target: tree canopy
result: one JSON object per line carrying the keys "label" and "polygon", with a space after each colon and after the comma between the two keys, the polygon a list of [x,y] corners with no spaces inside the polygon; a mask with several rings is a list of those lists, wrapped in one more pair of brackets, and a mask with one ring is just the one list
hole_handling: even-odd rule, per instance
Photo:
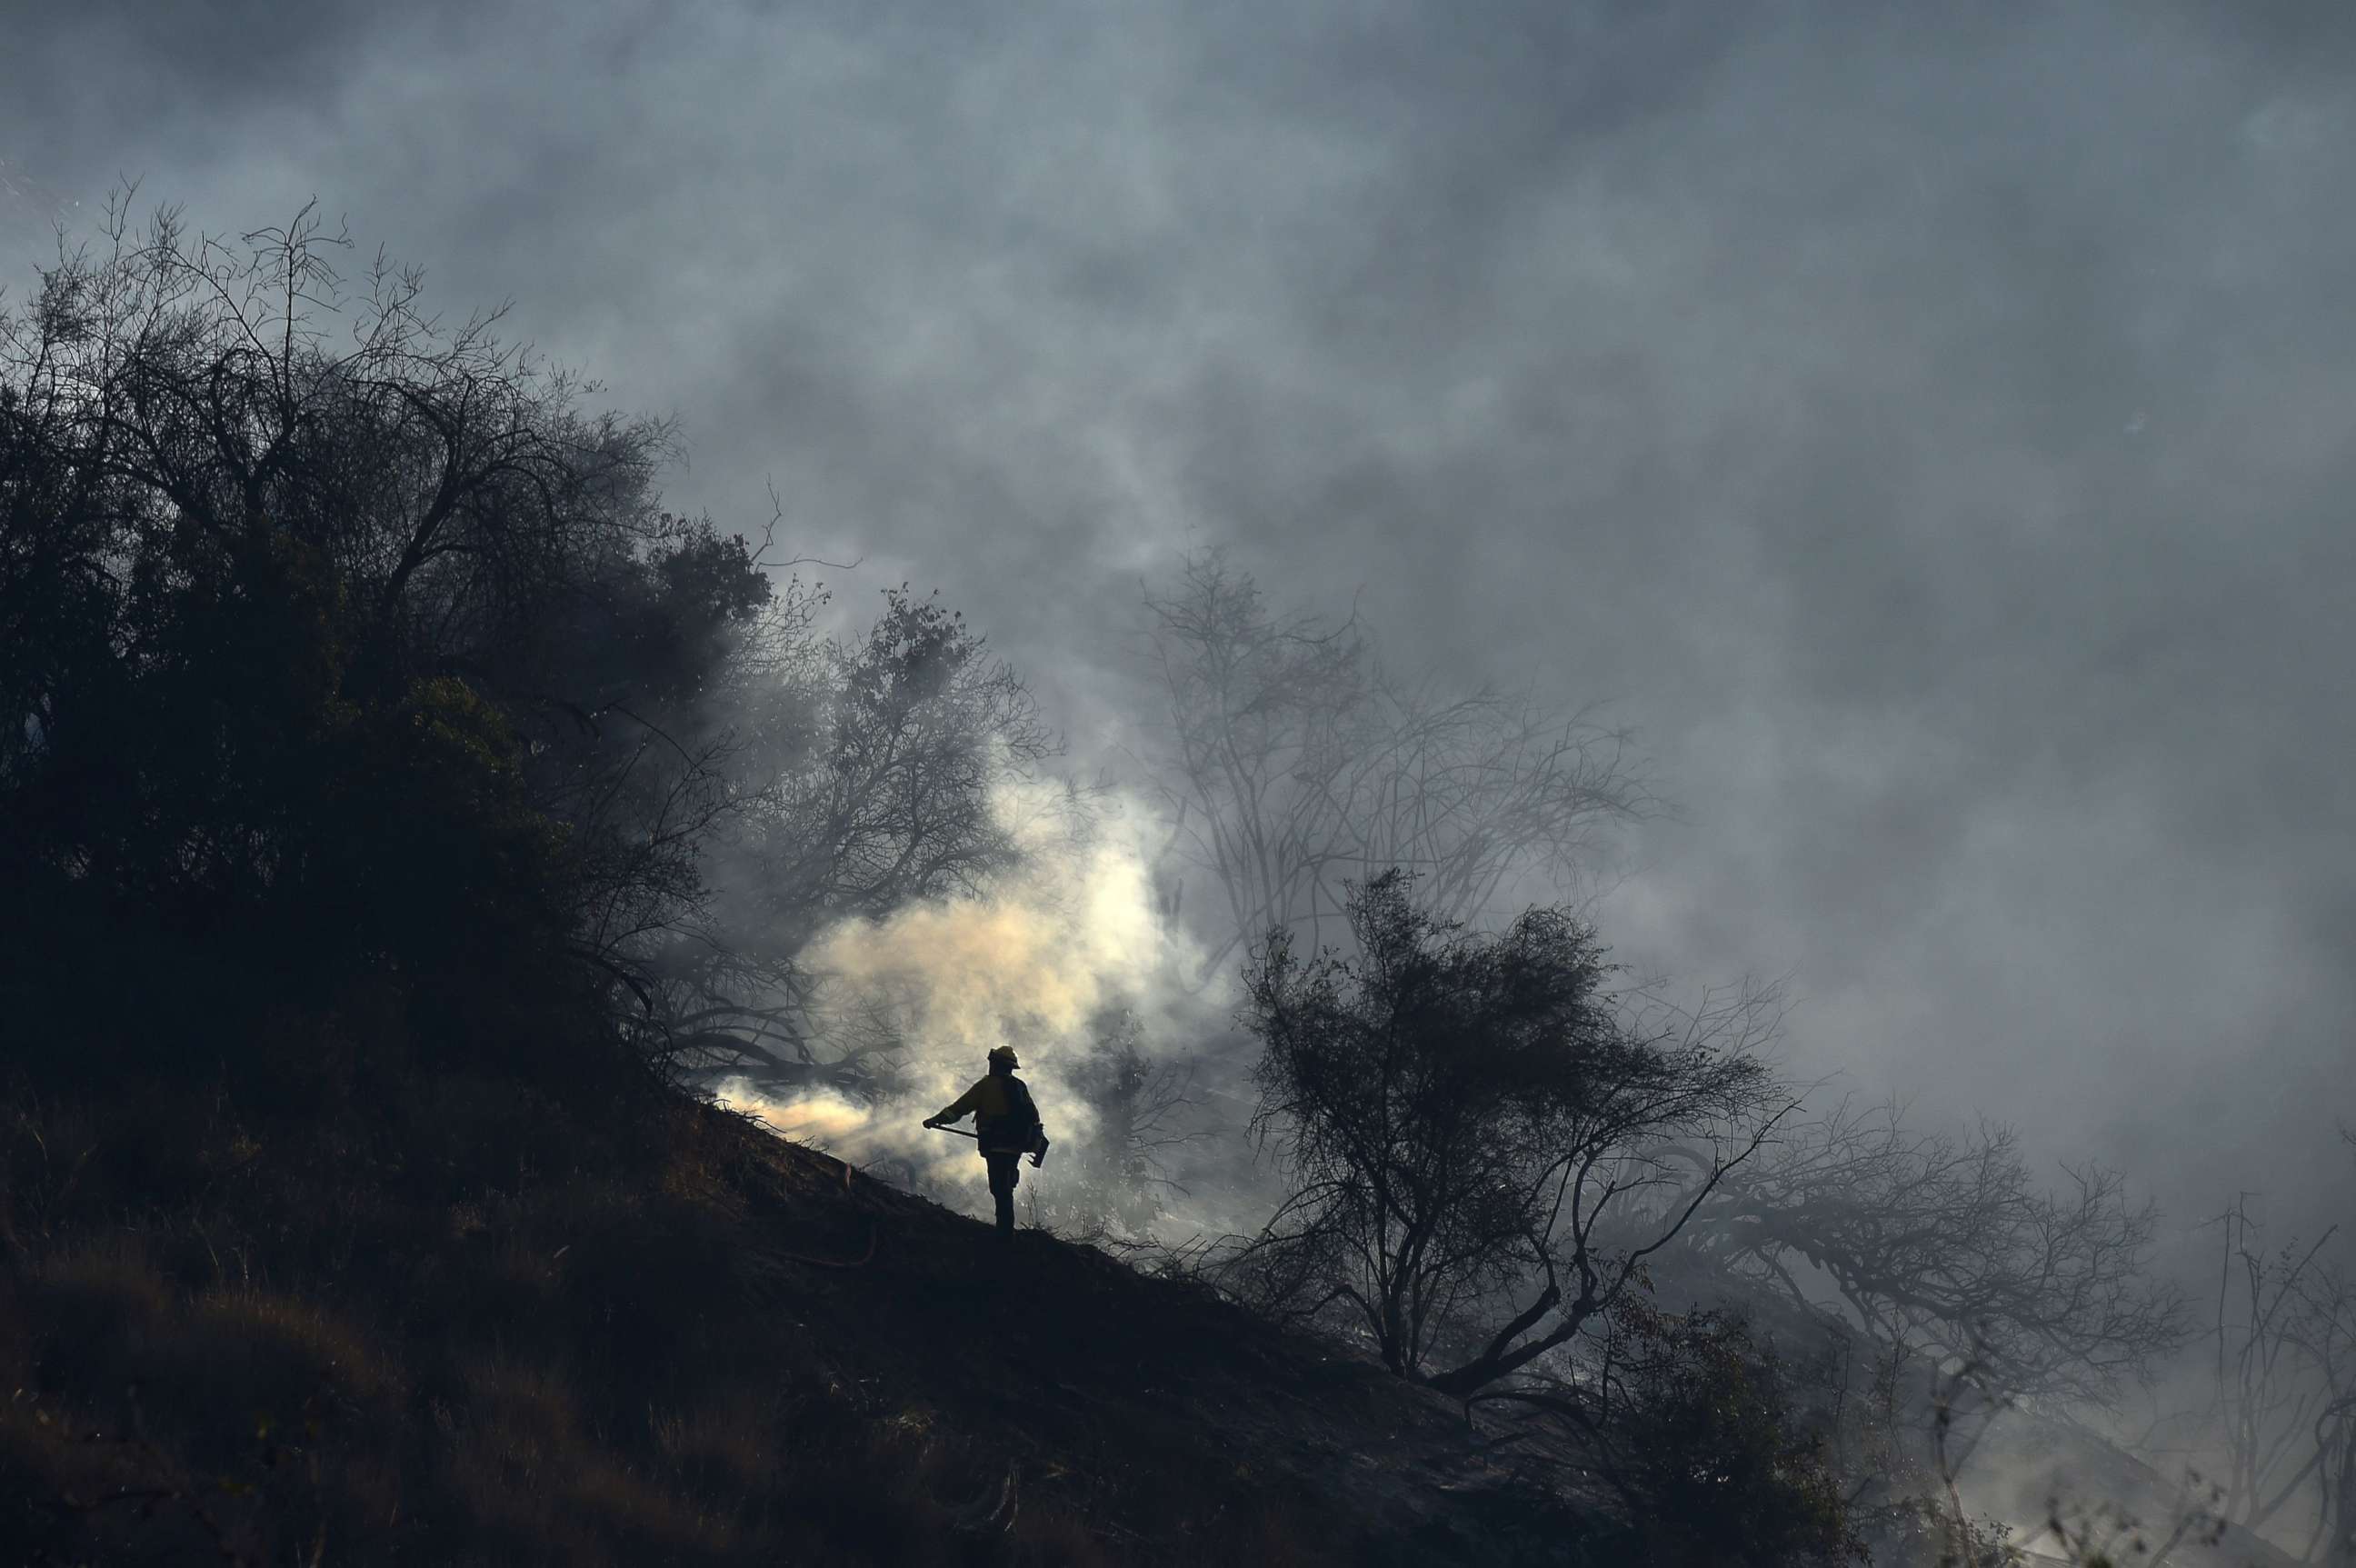
{"label": "tree canopy", "polygon": [[66,1043],[103,1013],[110,1049],[202,1067],[247,1049],[259,1015],[293,1009],[320,1036],[357,995],[395,995],[407,1045],[459,1059],[565,1058],[603,1039],[620,1059],[680,1068],[735,1047],[768,1060],[798,1032],[797,952],[825,922],[973,886],[1012,853],[988,804],[992,769],[1037,758],[1051,746],[1020,679],[937,600],[893,590],[865,637],[841,644],[812,630],[823,589],[774,580],[760,542],[664,508],[657,485],[676,447],[669,424],[594,410],[598,387],[500,338],[497,312],[450,324],[425,307],[422,274],[378,260],[351,283],[334,265],[346,243],[311,211],[230,242],[190,233],[170,209],[137,231],[118,199],[95,248],[66,251],[0,323],[0,992],[23,1040]]}
{"label": "tree canopy", "polygon": [[1534,908],[1499,935],[1473,934],[1416,906],[1410,876],[1393,871],[1349,892],[1347,906],[1356,952],[1299,958],[1287,933],[1273,932],[1248,972],[1245,1020],[1264,1043],[1257,1127],[1280,1145],[1295,1190],[1264,1233],[1236,1259],[1234,1275],[1278,1309],[1312,1317],[1341,1310],[1393,1369],[1462,1392],[1510,1375],[1566,1344],[1623,1294],[1647,1258],[1677,1232],[1700,1200],[1698,1194],[1631,1245],[1615,1242],[1613,1225],[1684,1168],[1657,1146],[1699,1143],[1711,1150],[1705,1190],[1751,1155],[1790,1103],[1746,1036],[1637,1029],[1605,988],[1612,970],[1592,929],[1560,908]]}

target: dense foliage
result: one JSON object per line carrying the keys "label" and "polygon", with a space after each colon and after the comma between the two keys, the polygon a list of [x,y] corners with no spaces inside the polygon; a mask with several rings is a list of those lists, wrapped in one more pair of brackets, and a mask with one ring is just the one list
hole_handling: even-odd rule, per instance
{"label": "dense foliage", "polygon": [[[338,245],[308,214],[232,246],[187,235],[169,211],[137,236],[116,209],[101,252],[64,253],[0,337],[0,998],[38,1071],[70,1061],[98,1018],[109,1058],[208,1073],[252,1049],[263,1012],[376,1020],[380,1049],[546,1070],[583,1087],[718,1062],[816,1069],[796,955],[825,923],[973,886],[1013,853],[988,802],[993,768],[1036,760],[1050,746],[1020,681],[939,601],[893,589],[866,636],[840,644],[813,630],[824,593],[773,581],[747,539],[662,510],[654,485],[673,445],[667,425],[589,411],[596,389],[499,340],[491,317],[450,328],[423,310],[420,276],[379,264],[351,288],[329,266]],[[263,1075],[284,1089],[315,1063],[294,1062]]]}

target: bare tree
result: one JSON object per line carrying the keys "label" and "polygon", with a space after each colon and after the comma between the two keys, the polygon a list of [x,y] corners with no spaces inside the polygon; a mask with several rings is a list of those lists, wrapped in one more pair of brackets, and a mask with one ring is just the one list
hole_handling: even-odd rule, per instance
{"label": "bare tree", "polygon": [[1205,1135],[1187,1123],[1187,1112],[1202,1104],[1189,1063],[1154,1057],[1148,1049],[1141,1021],[1131,1009],[1116,1005],[1102,1008],[1091,1021],[1088,1048],[1063,1069],[1063,1089],[1087,1106],[1087,1132],[1057,1144],[1056,1159],[1062,1170],[1053,1200],[1034,1199],[1044,1218],[1102,1245],[1145,1253],[1154,1246],[1146,1239],[1172,1197],[1185,1190],[1173,1176],[1169,1162],[1176,1151]]}
{"label": "bare tree", "polygon": [[2302,1560],[2346,1563],[2356,1554],[2356,1511],[2349,1489],[2356,1472],[2356,1286],[2331,1251],[2336,1227],[2309,1243],[2264,1251],[2244,1201],[2238,1200],[2218,1217],[2221,1248],[2213,1335],[2211,1423],[2222,1458],[2221,1514],[2253,1531],[2282,1527],[2302,1513],[2308,1521],[2298,1529]]}
{"label": "bare tree", "polygon": [[877,916],[909,900],[976,891],[990,875],[1013,864],[1016,847],[1005,823],[992,814],[995,769],[1025,769],[1052,755],[1056,746],[1021,677],[937,598],[916,599],[904,587],[885,593],[885,607],[860,644],[829,650],[830,679],[805,767],[786,768],[754,797],[744,835],[734,849],[755,861],[766,914],[783,925],[782,943],[796,946],[822,924],[847,918]]}
{"label": "bare tree", "polygon": [[1003,776],[1027,774],[1057,749],[1022,677],[937,598],[916,598],[904,586],[884,592],[884,607],[863,638],[843,644],[809,637],[805,619],[780,621],[759,646],[757,673],[729,696],[731,813],[712,842],[713,896],[703,921],[678,933],[650,967],[672,996],[670,1043],[682,1064],[788,1089],[823,1080],[847,1086],[870,1079],[905,1042],[884,997],[827,998],[800,959],[813,938],[841,920],[878,918],[911,901],[973,896],[1021,857],[1021,838],[994,788]]}
{"label": "bare tree", "polygon": [[[1567,1344],[1624,1295],[1651,1256],[1672,1240],[1718,1183],[1752,1155],[1792,1105],[1755,1055],[1764,1013],[1758,1005],[1687,1018],[1683,1029],[1644,1028],[1602,990],[1611,970],[1590,929],[1560,909],[1533,908],[1497,937],[1477,937],[1414,906],[1407,875],[1390,872],[1346,896],[1356,955],[1297,959],[1289,934],[1276,930],[1248,973],[1247,1021],[1265,1044],[1256,1131],[1278,1143],[1296,1187],[1263,1232],[1228,1261],[1228,1279],[1276,1312],[1309,1317],[1340,1316],[1367,1336],[1391,1369],[1462,1394],[1508,1377]],[[1613,1225],[1687,1171],[1651,1151],[1668,1142],[1709,1150],[1701,1186],[1633,1241],[1614,1242]]]}
{"label": "bare tree", "polygon": [[1152,667],[1165,706],[1167,755],[1158,759],[1173,824],[1171,855],[1208,874],[1226,899],[1226,936],[1205,961],[1206,976],[1243,942],[1274,928],[1301,929],[1313,947],[1346,922],[1344,886],[1395,868],[1415,872],[1424,902],[1446,919],[1479,919],[1511,876],[1529,869],[1566,878],[1588,866],[1601,830],[1659,806],[1626,752],[1631,735],[1547,706],[1532,691],[1451,693],[1432,681],[1401,682],[1382,669],[1357,621],[1273,612],[1252,578],[1213,552],[1189,557],[1170,594],[1147,593]]}
{"label": "bare tree", "polygon": [[2010,1129],[1985,1123],[1957,1134],[1912,1128],[1899,1103],[1867,1106],[1845,1100],[1821,1117],[1789,1125],[1772,1148],[1715,1186],[1665,1263],[1693,1294],[1770,1307],[1799,1327],[1822,1322],[1846,1348],[1826,1369],[1853,1503],[1869,1509],[1901,1508],[1930,1474],[1933,1436],[1944,1463],[1961,1467],[2000,1412],[2019,1397],[2103,1402],[2186,1337],[2179,1293],[2148,1272],[2154,1212],[2130,1201],[2119,1173],[2091,1165],[2062,1168],[2057,1188],[2037,1179]]}
{"label": "bare tree", "polygon": [[2147,1272],[2155,1213],[2131,1202],[2120,1173],[2094,1165],[2062,1166],[2058,1192],[2037,1181],[2010,1129],[1984,1122],[1962,1135],[1912,1128],[1897,1103],[1868,1108],[1845,1101],[1820,1119],[1794,1126],[1777,1146],[1716,1189],[1697,1216],[1687,1241],[1717,1269],[1773,1286],[1795,1301],[1837,1301],[1878,1340],[1937,1360],[1970,1355],[1986,1381],[2051,1396],[2101,1398],[2184,1337],[2183,1306],[2176,1293]]}
{"label": "bare tree", "polygon": [[144,236],[132,233],[125,195],[110,205],[102,253],[63,252],[29,310],[6,317],[0,329],[18,402],[71,467],[82,503],[103,508],[116,539],[109,558],[123,567],[161,554],[174,537],[224,545],[269,533],[321,552],[353,594],[369,636],[361,663],[380,680],[455,671],[493,659],[510,661],[561,586],[637,552],[659,529],[651,482],[674,448],[668,424],[581,414],[578,402],[601,389],[498,338],[497,311],[450,328],[423,310],[423,273],[376,261],[356,295],[330,263],[348,240],[326,231],[313,207],[232,244],[187,232],[174,209],[160,210]]}

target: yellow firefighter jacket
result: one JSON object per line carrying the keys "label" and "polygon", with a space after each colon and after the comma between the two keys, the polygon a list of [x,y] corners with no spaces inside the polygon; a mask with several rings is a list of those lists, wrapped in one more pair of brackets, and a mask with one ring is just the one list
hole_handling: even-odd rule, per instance
{"label": "yellow firefighter jacket", "polygon": [[1011,1073],[992,1073],[977,1081],[966,1093],[934,1118],[940,1122],[955,1122],[969,1113],[974,1113],[982,1153],[1029,1153],[1036,1146],[1043,1126],[1026,1084]]}

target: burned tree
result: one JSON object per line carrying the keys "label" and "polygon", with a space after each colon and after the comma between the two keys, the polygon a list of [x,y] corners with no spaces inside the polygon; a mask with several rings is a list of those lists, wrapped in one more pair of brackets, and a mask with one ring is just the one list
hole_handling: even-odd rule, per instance
{"label": "burned tree", "polygon": [[[1669,1243],[1723,1178],[1751,1157],[1791,1104],[1754,1052],[1759,1009],[1743,1011],[1731,1027],[1636,1028],[1603,987],[1612,970],[1590,929],[1560,909],[1533,908],[1497,937],[1476,936],[1415,906],[1408,876],[1393,871],[1346,896],[1355,954],[1297,958],[1288,934],[1276,931],[1248,973],[1247,1023],[1264,1043],[1257,1131],[1278,1144],[1295,1187],[1267,1228],[1226,1264],[1233,1283],[1279,1314],[1338,1321],[1365,1335],[1393,1370],[1462,1394],[1510,1376],[1570,1342],[1624,1295],[1649,1257]],[[1614,1227],[1685,1170],[1654,1151],[1665,1143],[1709,1151],[1700,1187],[1631,1240],[1616,1240]]]}
{"label": "burned tree", "polygon": [[1566,878],[1585,869],[1605,825],[1642,815],[1657,804],[1626,752],[1630,735],[1549,707],[1530,692],[1451,692],[1430,681],[1403,682],[1382,669],[1356,620],[1277,615],[1251,579],[1214,553],[1191,557],[1170,595],[1148,594],[1152,671],[1166,714],[1162,773],[1173,827],[1170,855],[1209,875],[1226,901],[1226,937],[1205,960],[1206,975],[1244,941],[1277,927],[1301,930],[1312,946],[1347,925],[1344,886],[1397,867],[1417,875],[1419,898],[1444,919],[1477,919],[1515,874],[1534,870]]}

